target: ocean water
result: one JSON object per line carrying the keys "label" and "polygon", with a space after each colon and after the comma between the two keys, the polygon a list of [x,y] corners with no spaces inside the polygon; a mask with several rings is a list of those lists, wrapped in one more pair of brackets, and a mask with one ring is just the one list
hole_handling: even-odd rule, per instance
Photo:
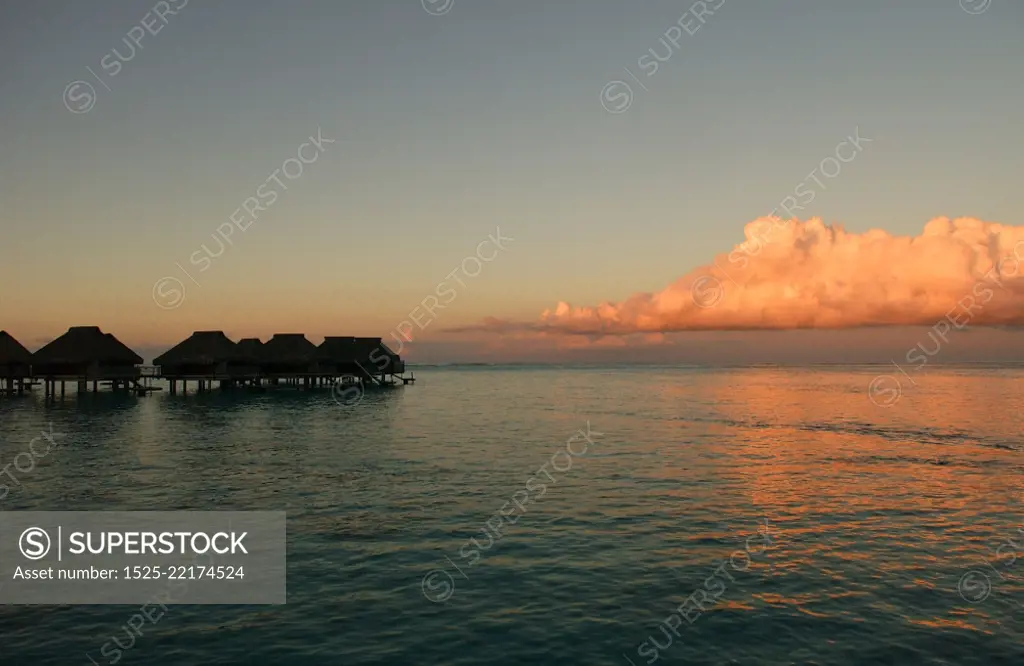
{"label": "ocean water", "polygon": [[[1021,515],[1023,371],[997,368],[927,368],[907,377],[892,368],[850,367],[701,369],[662,367],[462,367],[417,369],[417,385],[366,395],[357,405],[338,405],[328,393],[85,395],[44,407],[41,396],[0,402],[0,466],[9,464],[43,428],[63,436],[0,499],[1,510],[286,510],[288,518],[288,602],[282,606],[175,606],[134,634],[124,626],[138,606],[0,606],[0,664],[288,665],[663,664],[1010,664],[1024,656],[1024,564],[1014,565],[1024,545]],[[125,650],[100,654],[115,637]]]}

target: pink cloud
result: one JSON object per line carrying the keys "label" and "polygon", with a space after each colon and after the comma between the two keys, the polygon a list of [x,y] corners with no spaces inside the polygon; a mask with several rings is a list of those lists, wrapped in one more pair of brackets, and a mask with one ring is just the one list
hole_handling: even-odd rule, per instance
{"label": "pink cloud", "polygon": [[488,318],[480,324],[458,330],[576,334],[594,337],[704,330],[819,329],[933,324],[944,317],[956,326],[1024,324],[1024,281],[1020,267],[1024,259],[1024,228],[965,218],[936,218],[928,222],[920,236],[912,237],[893,236],[879,229],[856,235],[816,218],[803,222],[766,216],[745,225],[745,241],[707,265],[685,275],[658,293],[638,293],[621,302],[577,307],[563,301],[542,313],[536,322],[517,322]]}

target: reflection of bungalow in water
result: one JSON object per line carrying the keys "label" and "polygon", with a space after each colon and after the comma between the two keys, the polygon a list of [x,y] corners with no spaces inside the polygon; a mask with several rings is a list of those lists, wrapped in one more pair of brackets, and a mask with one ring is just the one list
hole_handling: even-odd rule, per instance
{"label": "reflection of bungalow in water", "polygon": [[[21,395],[24,391],[25,379],[31,377],[32,354],[13,337],[5,331],[0,331],[0,395],[5,393],[14,394],[16,390]],[[14,388],[17,382],[17,389]]]}
{"label": "reflection of bungalow in water", "polygon": [[66,333],[35,352],[32,357],[33,375],[46,381],[47,395],[53,395],[57,381],[61,383],[62,395],[65,381],[78,381],[80,393],[85,391],[87,381],[93,381],[93,391],[98,390],[98,382],[108,382],[115,388],[137,385],[140,374],[139,365],[143,362],[142,358],[110,334],[103,333],[98,326],[71,327]]}
{"label": "reflection of bungalow in water", "polygon": [[260,367],[263,376],[269,378],[272,384],[278,384],[282,377],[296,384],[299,377],[303,378],[303,384],[307,387],[311,385],[311,379],[320,375],[317,362],[317,347],[302,334],[275,334],[262,348]]}
{"label": "reflection of bungalow in water", "polygon": [[163,354],[154,359],[153,364],[159,367],[159,375],[170,381],[171,392],[176,393],[177,381],[183,381],[183,388],[187,389],[187,381],[194,378],[197,382],[200,390],[206,388],[207,382],[220,380],[222,387],[236,381],[255,380],[258,374],[258,366],[245,363],[236,344],[221,331],[196,331],[188,338]]}
{"label": "reflection of bungalow in water", "polygon": [[382,343],[383,338],[338,337],[327,337],[317,350],[321,371],[326,375],[337,377],[351,376],[384,384],[387,375],[401,375],[404,371],[404,363],[399,356]]}

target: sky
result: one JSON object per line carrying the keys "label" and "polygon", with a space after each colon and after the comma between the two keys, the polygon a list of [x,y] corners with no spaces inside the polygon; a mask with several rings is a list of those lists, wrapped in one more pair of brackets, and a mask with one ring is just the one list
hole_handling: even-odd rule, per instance
{"label": "sky", "polygon": [[[744,242],[749,223],[769,215],[801,185],[815,194],[793,217],[841,226],[851,235],[881,230],[894,237],[920,236],[933,218],[968,219],[1017,228],[1024,99],[1024,4],[1014,0],[706,1],[696,19],[693,2],[584,0],[293,0],[0,2],[0,325],[33,349],[75,325],[97,325],[138,349],[165,349],[196,330],[221,329],[236,338],[286,332],[390,337],[405,330],[410,358],[427,361],[739,358],[736,349],[778,350],[753,360],[810,356],[859,359],[915,345],[923,332],[897,327],[867,331],[711,332],[600,336],[487,328],[481,321],[545,322],[562,303],[588,308],[660,292]],[[1013,331],[994,329],[966,333],[957,349],[1023,360]]]}

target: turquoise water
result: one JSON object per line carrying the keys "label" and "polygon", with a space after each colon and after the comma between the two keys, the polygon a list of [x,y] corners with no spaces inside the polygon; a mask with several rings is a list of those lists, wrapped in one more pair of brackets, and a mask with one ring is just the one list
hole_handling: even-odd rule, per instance
{"label": "turquoise water", "polygon": [[[1024,564],[1013,564],[1024,545],[1021,510],[1022,370],[926,368],[870,395],[867,387],[884,368],[418,368],[417,385],[368,395],[359,404],[341,407],[327,394],[85,395],[44,407],[41,396],[0,402],[0,466],[10,463],[42,429],[52,428],[59,446],[21,473],[0,504],[2,510],[286,510],[288,514],[288,603],[284,606],[175,606],[134,634],[124,627],[138,606],[0,607],[0,663],[21,665],[115,663],[109,646],[121,642],[116,663],[164,666],[194,664],[586,664],[1016,664],[1023,653]],[[572,436],[589,423],[591,441]]]}

